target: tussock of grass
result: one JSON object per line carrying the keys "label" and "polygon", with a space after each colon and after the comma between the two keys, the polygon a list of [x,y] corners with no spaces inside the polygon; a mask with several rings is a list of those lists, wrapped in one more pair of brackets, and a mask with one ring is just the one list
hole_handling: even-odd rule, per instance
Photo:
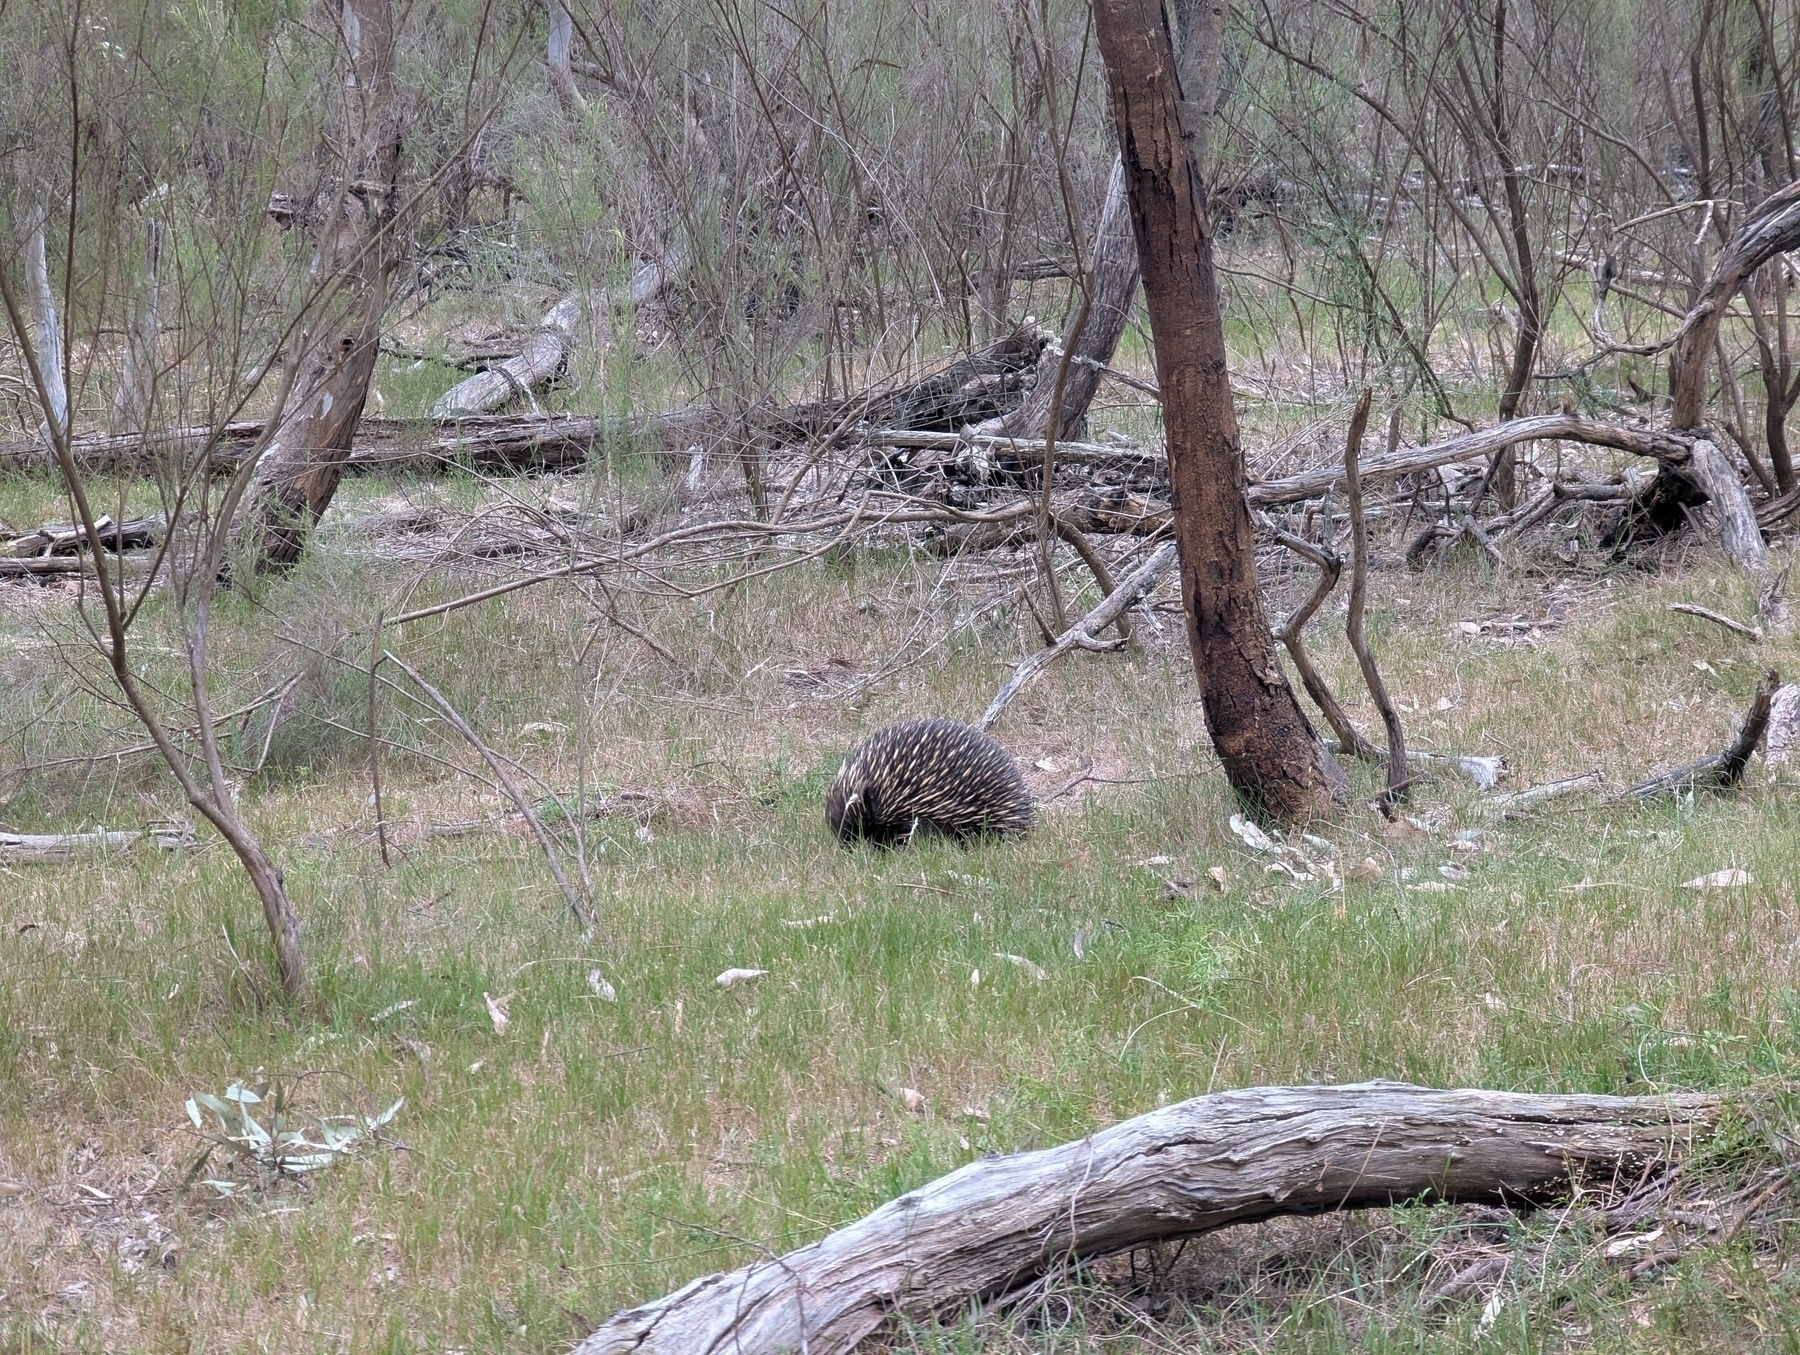
{"label": "tussock of grass", "polygon": [[[646,606],[640,618],[681,661],[681,670],[609,626],[577,591],[541,588],[388,638],[497,746],[532,770],[536,797],[602,804],[580,829],[601,923],[593,938],[576,936],[535,846],[494,792],[444,766],[470,758],[429,713],[384,693],[385,778],[398,859],[381,868],[364,768],[366,626],[394,583],[377,560],[328,529],[304,566],[252,599],[223,598],[214,622],[223,709],[302,672],[244,797],[301,910],[318,997],[305,1012],[279,1007],[254,901],[222,845],[0,872],[0,1179],[24,1190],[0,1196],[0,1349],[562,1350],[584,1323],[701,1274],[791,1246],[978,1155],[1044,1145],[1210,1087],[1379,1077],[1540,1090],[1732,1088],[1788,1080],[1795,1070],[1796,798],[1757,764],[1741,794],[1641,809],[1573,800],[1485,827],[1465,784],[1428,778],[1413,809],[1441,827],[1405,846],[1360,806],[1320,829],[1346,866],[1373,855],[1382,878],[1335,888],[1272,874],[1225,829],[1232,808],[1205,739],[1176,616],[1127,656],[1072,656],[1023,694],[997,730],[1045,796],[1088,769],[1024,842],[842,851],[821,823],[821,786],[859,735],[903,714],[977,714],[1030,637],[1008,608],[979,613],[981,572],[905,554],[800,569],[703,602]],[[1063,1278],[1037,1304],[969,1330],[902,1334],[894,1350],[1668,1349],[1774,1342],[1791,1327],[1790,1234],[1778,1217],[1633,1284],[1597,1252],[1597,1224],[1552,1214],[1521,1220],[1425,1208],[1261,1230]],[[1599,766],[1615,786],[1720,746],[1764,666],[1797,667],[1800,643],[1752,644],[1665,608],[1680,599],[1748,615],[1750,586],[1705,560],[1687,571],[1493,579],[1468,564],[1377,578],[1374,640],[1418,746],[1506,755],[1514,786]],[[317,1114],[405,1105],[385,1144],[303,1182],[262,1181],[243,1199],[171,1194],[198,1151],[181,1105],[193,1092],[279,1073]],[[0,724],[7,764],[136,738],[85,677],[68,590],[10,590],[0,621]],[[134,759],[38,773],[5,787],[5,828],[128,827],[181,809],[164,776]],[[1505,1251],[1515,1268],[1470,1299],[1428,1301],[1460,1258]],[[180,658],[151,614],[140,645],[147,672],[173,678]],[[1347,700],[1355,668],[1323,616],[1314,644]],[[1679,883],[1728,865],[1752,872],[1749,889],[1699,893]],[[1508,644],[1457,627],[1499,616],[1537,623]],[[251,762],[269,734],[265,713],[234,734],[233,755]],[[734,965],[770,972],[724,992],[712,980]],[[394,489],[357,483],[341,513]],[[1451,850],[1463,826],[1484,826],[1470,851]],[[917,663],[918,639],[955,634]],[[510,1014],[497,1034],[484,993]]]}

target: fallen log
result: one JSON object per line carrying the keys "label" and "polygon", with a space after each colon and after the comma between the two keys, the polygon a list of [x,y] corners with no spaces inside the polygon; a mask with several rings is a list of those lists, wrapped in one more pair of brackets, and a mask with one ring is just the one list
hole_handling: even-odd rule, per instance
{"label": "fallen log", "polygon": [[930,1321],[1018,1290],[1059,1265],[1265,1219],[1430,1200],[1526,1207],[1566,1197],[1572,1187],[1626,1189],[1665,1170],[1711,1139],[1724,1111],[1720,1099],[1702,1094],[1661,1097],[1543,1096],[1375,1082],[1351,1086],[1253,1088],[1201,1097],[1160,1109],[1057,1148],[974,1162],[797,1251],[695,1280],[664,1298],[614,1315],[578,1346],[574,1355],[772,1355],[775,1351],[843,1355],[897,1319]]}
{"label": "fallen log", "polygon": [[1750,758],[1762,741],[1770,719],[1772,701],[1781,684],[1779,674],[1771,668],[1758,684],[1750,707],[1735,738],[1724,750],[1690,764],[1649,778],[1631,787],[1625,794],[1625,798],[1645,800],[1686,791],[1731,789],[1740,781]]}
{"label": "fallen log", "polygon": [[[1632,427],[1561,413],[1522,418],[1422,447],[1408,448],[1370,458],[1359,468],[1364,483],[1372,484],[1466,460],[1489,458],[1507,447],[1530,441],[1560,439],[1613,448],[1685,467],[1693,445],[1692,439],[1654,430]],[[1261,507],[1298,502],[1320,496],[1345,479],[1342,464],[1327,464],[1299,474],[1256,482],[1249,487],[1250,504]]]}
{"label": "fallen log", "polygon": [[192,826],[180,820],[156,824],[143,831],[98,831],[70,834],[22,834],[0,833],[0,864],[64,863],[97,854],[127,850],[145,838],[160,850],[173,851],[192,846],[196,840]]}
{"label": "fallen log", "polygon": [[571,294],[562,298],[543,316],[537,329],[525,340],[518,354],[464,380],[441,395],[432,407],[433,418],[443,420],[484,413],[501,407],[520,395],[529,400],[531,390],[555,377],[566,365],[582,310],[578,296]]}
{"label": "fallen log", "polygon": [[1027,657],[1000,689],[974,727],[984,731],[990,727],[1014,697],[1054,660],[1071,649],[1101,647],[1098,634],[1116,621],[1155,585],[1177,558],[1177,546],[1171,541],[1161,547],[1097,606],[1048,646]]}

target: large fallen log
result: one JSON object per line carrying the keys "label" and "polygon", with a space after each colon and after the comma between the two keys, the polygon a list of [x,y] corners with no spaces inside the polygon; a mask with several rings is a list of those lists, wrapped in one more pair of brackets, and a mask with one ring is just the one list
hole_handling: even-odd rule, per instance
{"label": "large fallen log", "polygon": [[1723,1110],[1719,1099],[1699,1094],[1662,1097],[1542,1096],[1475,1090],[1445,1091],[1385,1081],[1349,1086],[1252,1088],[1197,1098],[1143,1115],[1062,1147],[972,1163],[797,1251],[696,1280],[664,1298],[614,1315],[576,1348],[576,1355],[773,1355],[774,1351],[842,1355],[898,1318],[928,1321],[1017,1290],[1060,1264],[1264,1219],[1430,1200],[1528,1206],[1567,1196],[1572,1185],[1631,1188],[1711,1139]]}

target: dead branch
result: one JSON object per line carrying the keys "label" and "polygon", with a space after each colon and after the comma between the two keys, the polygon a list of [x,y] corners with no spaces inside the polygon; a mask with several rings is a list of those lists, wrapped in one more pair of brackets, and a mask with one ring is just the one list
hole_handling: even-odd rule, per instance
{"label": "dead branch", "polygon": [[566,367],[581,313],[580,298],[572,293],[560,299],[544,316],[515,356],[462,381],[440,396],[431,409],[433,419],[445,420],[494,410],[519,397],[534,405],[530,393]]}
{"label": "dead branch", "polygon": [[1732,788],[1740,781],[1749,760],[1763,739],[1769,722],[1772,700],[1781,683],[1778,673],[1771,668],[1758,684],[1750,707],[1733,742],[1720,752],[1687,765],[1652,777],[1633,786],[1626,792],[1624,798],[1646,800],[1665,795],[1702,790],[1723,790]]}
{"label": "dead branch", "polygon": [[781,1350],[842,1355],[897,1321],[929,1322],[1014,1293],[1058,1265],[1270,1218],[1387,1206],[1418,1199],[1528,1207],[1566,1197],[1573,1186],[1602,1191],[1664,1173],[1711,1140],[1725,1110],[1720,1098],[1691,1094],[1666,1097],[1542,1096],[1376,1082],[1340,1087],[1251,1088],[1201,1097],[1143,1115],[1056,1148],[973,1162],[796,1251],[754,1262],[732,1273],[703,1276],[665,1297],[613,1316],[576,1348],[575,1355],[768,1355]]}
{"label": "dead branch", "polygon": [[1365,388],[1353,415],[1345,446],[1344,475],[1348,495],[1352,558],[1352,575],[1346,626],[1347,639],[1356,656],[1368,690],[1382,718],[1387,737],[1388,781],[1381,803],[1385,812],[1404,798],[1408,780],[1404,736],[1398,712],[1386,690],[1363,630],[1368,564],[1368,555],[1358,457],[1372,402],[1372,390]]}
{"label": "dead branch", "polygon": [[[1692,439],[1671,433],[1620,425],[1569,414],[1558,413],[1522,418],[1424,447],[1404,449],[1373,458],[1360,468],[1364,481],[1372,484],[1466,460],[1492,458],[1501,448],[1530,441],[1558,439],[1617,449],[1684,467],[1692,449]],[[1342,468],[1326,465],[1296,475],[1258,482],[1250,487],[1249,496],[1253,506],[1274,506],[1318,497],[1343,480]]]}
{"label": "dead branch", "polygon": [[973,727],[984,731],[990,728],[1013,698],[1054,660],[1075,647],[1090,647],[1098,643],[1097,634],[1111,624],[1141,597],[1151,590],[1178,557],[1175,542],[1167,542],[1098,605],[1066,631],[1053,644],[1025,658],[997,694]]}
{"label": "dead branch", "polygon": [[1761,641],[1764,633],[1760,627],[1746,625],[1720,613],[1698,605],[1683,603],[1668,604],[1667,610],[1671,612],[1693,615],[1713,622],[1736,634],[1741,635],[1753,641]]}
{"label": "dead branch", "polygon": [[172,820],[141,831],[99,831],[70,834],[22,834],[0,833],[0,864],[65,863],[95,854],[126,850],[146,839],[159,850],[172,851],[192,846],[196,840],[191,824]]}
{"label": "dead branch", "polygon": [[1320,569],[1319,579],[1311,595],[1272,633],[1285,646],[1307,691],[1338,738],[1339,752],[1372,762],[1384,761],[1385,755],[1356,730],[1312,662],[1303,642],[1303,628],[1335,588],[1342,574],[1342,559],[1327,547],[1279,529],[1265,518],[1264,525],[1281,545],[1314,563]]}
{"label": "dead branch", "polygon": [[1597,768],[1576,776],[1542,784],[1514,792],[1495,796],[1485,802],[1487,810],[1498,812],[1502,818],[1511,817],[1543,802],[1585,790],[1597,788],[1605,783],[1602,773]]}
{"label": "dead branch", "polygon": [[[1057,533],[1072,546],[1087,566],[1103,596],[1108,596],[1116,589],[1116,583],[1104,559],[1081,530],[1075,524],[1064,518],[1053,516],[1052,521]],[[1121,641],[1129,645],[1131,634],[1128,609],[1121,613],[1115,622]]]}

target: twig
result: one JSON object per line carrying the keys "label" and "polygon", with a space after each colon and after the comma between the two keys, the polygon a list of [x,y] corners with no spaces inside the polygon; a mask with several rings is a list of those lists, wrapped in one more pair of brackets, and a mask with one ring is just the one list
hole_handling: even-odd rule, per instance
{"label": "twig", "polygon": [[[1104,559],[1084,534],[1063,516],[1053,516],[1055,529],[1076,551],[1090,570],[1104,597],[1115,591],[1116,584]],[[1121,639],[1128,644],[1132,638],[1127,610],[1119,615],[1115,623]]]}
{"label": "twig", "polygon": [[1398,712],[1386,689],[1365,638],[1363,626],[1368,567],[1368,556],[1358,459],[1372,401],[1372,391],[1366,387],[1354,412],[1346,441],[1345,474],[1348,495],[1352,553],[1352,576],[1346,632],[1371,696],[1382,717],[1387,736],[1388,764],[1387,789],[1379,800],[1385,814],[1391,816],[1393,806],[1405,799],[1409,780],[1403,731]]}
{"label": "twig", "polygon": [[577,925],[585,929],[591,926],[576,892],[562,869],[553,840],[542,822],[506,771],[502,761],[475,732],[441,692],[427,681],[415,670],[390,652],[384,652],[384,657],[403,671],[486,762],[501,787],[531,827],[545,854],[550,872],[563,893]]}
{"label": "twig", "polygon": [[1765,637],[1761,627],[1746,625],[1720,613],[1698,605],[1683,603],[1668,604],[1668,611],[1691,615],[1714,622],[1732,632],[1759,642]]}

